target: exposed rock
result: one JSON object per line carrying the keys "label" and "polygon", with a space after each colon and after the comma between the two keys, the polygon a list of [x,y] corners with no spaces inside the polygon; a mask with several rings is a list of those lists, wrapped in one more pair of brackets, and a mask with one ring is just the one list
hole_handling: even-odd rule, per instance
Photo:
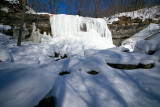
{"label": "exposed rock", "polygon": [[[20,27],[20,23],[22,14],[22,6],[19,4],[11,4],[8,2],[5,1],[0,4],[0,8],[4,7],[7,7],[8,9],[8,13],[3,11],[0,9],[0,14],[1,12],[0,19],[0,23],[4,25],[9,25],[13,28],[16,26],[17,28]],[[43,32],[47,32],[47,34],[51,34],[51,30],[49,16],[48,14],[25,14],[25,21],[26,27],[28,30],[30,35],[31,35],[32,29],[32,23],[35,22],[38,30],[39,29],[40,29],[40,33],[43,34]],[[13,29],[11,30],[8,32],[10,33],[6,32],[5,31],[5,35],[6,33],[8,34],[12,34],[13,36]]]}
{"label": "exposed rock", "polygon": [[[119,19],[118,21],[114,21],[112,24],[108,24],[108,26],[110,30],[112,33],[112,37],[114,45],[119,46],[121,45],[122,41],[123,41],[128,38],[139,32],[145,28],[151,23],[156,23],[156,24],[160,23],[160,20],[157,20],[147,19],[143,21],[141,21],[143,20],[139,18],[131,19],[131,17],[122,16],[117,18]],[[157,17],[159,17],[158,15]]]}
{"label": "exposed rock", "polygon": [[126,64],[114,64],[108,63],[106,64],[114,68],[120,69],[129,70],[141,68],[146,69],[150,69],[154,67],[154,64],[153,63],[147,64],[143,64],[139,63],[138,65]]}
{"label": "exposed rock", "polygon": [[71,73],[68,71],[63,71],[58,74],[62,76],[64,75],[69,74]]}
{"label": "exposed rock", "polygon": [[96,74],[100,73],[94,70],[90,70],[92,71],[87,71],[87,73],[93,75],[98,75]]}
{"label": "exposed rock", "polygon": [[53,100],[56,100],[52,97],[47,97],[49,98],[45,98],[40,101],[38,105],[34,106],[37,107],[54,107],[55,105],[55,101]]}

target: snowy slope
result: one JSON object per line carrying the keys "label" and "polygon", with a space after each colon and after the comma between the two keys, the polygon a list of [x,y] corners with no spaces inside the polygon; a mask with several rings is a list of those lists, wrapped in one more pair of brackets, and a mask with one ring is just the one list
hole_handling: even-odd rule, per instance
{"label": "snowy slope", "polygon": [[156,15],[160,15],[160,6],[153,6],[155,7],[141,9],[133,12],[126,12],[117,14],[110,17],[104,18],[107,23],[108,24],[112,24],[113,21],[118,21],[119,20],[118,17],[123,16],[131,17],[133,19],[138,18],[142,19],[143,22],[145,19],[160,20],[160,16],[159,18],[156,18]]}
{"label": "snowy slope", "polygon": [[[8,52],[12,57],[14,61],[6,61],[0,62],[0,107],[32,107],[38,104],[39,101],[50,91],[50,95],[55,97],[56,107],[106,107],[106,105],[114,107],[159,107],[160,105],[160,75],[159,71],[160,67],[160,63],[158,61],[157,56],[153,56],[147,55],[143,53],[128,53],[120,52],[121,49],[116,47],[111,49],[103,50],[98,50],[94,49],[90,50],[85,50],[82,56],[77,55],[73,57],[70,57],[56,61],[56,58],[48,57],[51,55],[53,56],[54,51],[58,48],[53,44],[34,44],[30,42],[23,42],[21,47],[16,47],[16,41],[11,40],[6,36],[0,33],[0,44],[4,46],[5,48],[0,47],[0,49]],[[137,63],[155,63],[155,67],[151,69],[146,69],[124,70],[116,69],[109,66],[105,63],[139,64]],[[93,75],[86,73],[92,70],[98,71],[98,75]],[[61,76],[57,74],[64,71],[68,71],[70,74]]]}

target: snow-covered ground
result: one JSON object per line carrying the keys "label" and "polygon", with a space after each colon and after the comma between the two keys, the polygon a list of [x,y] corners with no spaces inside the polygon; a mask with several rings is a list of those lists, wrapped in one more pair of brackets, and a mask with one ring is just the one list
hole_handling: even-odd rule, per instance
{"label": "snow-covered ground", "polygon": [[119,20],[118,17],[124,16],[131,17],[133,19],[138,18],[142,19],[143,22],[145,19],[160,20],[160,17],[156,18],[158,17],[155,16],[160,15],[160,6],[153,6],[155,7],[141,9],[133,12],[125,12],[113,15],[114,16],[104,18],[108,24],[112,24],[113,21],[118,21]]}
{"label": "snow-covered ground", "polygon": [[[108,106],[117,107],[160,107],[160,73],[159,71],[160,67],[159,56],[155,55],[148,55],[144,53],[130,53],[120,52],[124,49],[121,47],[115,47],[107,49],[99,50],[93,48],[91,49],[82,50],[77,48],[73,48],[73,49],[69,51],[73,51],[73,56],[68,56],[67,58],[56,61],[57,58],[51,57],[49,56],[54,56],[54,52],[62,48],[54,44],[37,44],[30,42],[23,42],[21,47],[16,46],[16,40],[12,40],[7,36],[3,34],[0,34],[0,61],[0,107],[32,107],[38,104],[41,99],[48,93],[50,92],[50,95],[55,97],[56,107],[104,107]],[[150,63],[154,63],[156,65],[151,69],[146,69],[124,70],[116,69],[111,67],[107,65],[107,63],[130,64],[137,64],[142,63],[146,64]],[[72,46],[78,42],[74,41],[74,43],[70,45],[64,41],[63,47],[67,47]],[[92,70],[99,72],[97,75],[93,75],[86,73]],[[70,74],[62,75],[58,75],[59,73],[65,71],[71,72]],[[78,54],[81,50],[83,54]],[[86,45],[85,43],[81,42],[81,44]]]}

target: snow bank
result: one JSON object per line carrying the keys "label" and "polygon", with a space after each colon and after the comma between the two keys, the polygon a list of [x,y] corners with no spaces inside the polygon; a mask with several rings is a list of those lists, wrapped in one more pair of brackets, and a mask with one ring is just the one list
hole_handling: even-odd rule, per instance
{"label": "snow bank", "polygon": [[[60,48],[53,44],[37,44],[29,42],[22,42],[22,46],[16,46],[17,41],[13,40],[9,40],[8,36],[0,34],[0,44],[5,47],[8,51],[14,58],[14,62],[0,62],[0,107],[32,107],[38,104],[41,99],[48,93],[55,98],[56,103],[55,107],[104,107],[107,105],[114,107],[139,107],[143,106],[148,107],[160,107],[160,75],[159,71],[160,67],[160,63],[155,61],[157,61],[156,56],[152,56],[142,53],[125,53],[120,51],[119,47],[115,47],[111,49],[101,50],[88,50],[84,51],[84,56],[74,57],[69,57],[55,61],[57,59],[53,57],[49,57],[50,53],[52,55],[56,50]],[[107,65],[106,63],[138,64],[141,63],[154,63],[155,67],[151,69],[137,69],[128,71],[124,70],[115,69]],[[88,74],[87,71],[95,70],[99,74],[95,75]],[[58,75],[61,71],[67,71],[71,73],[67,75]],[[2,46],[0,49],[4,49]],[[78,42],[71,44],[73,45]],[[67,48],[67,44],[65,44],[65,45]],[[91,32],[87,32],[92,34]],[[99,33],[99,37],[101,37]]]}
{"label": "snow bank", "polygon": [[153,51],[160,51],[160,32],[154,35],[151,35],[153,36],[148,39],[150,40],[142,40],[138,41],[135,45],[134,52],[138,52],[136,51],[140,52],[144,52],[147,53]]}
{"label": "snow bank", "polygon": [[3,7],[2,9],[1,7],[1,11],[3,11],[7,13],[9,12],[9,9],[7,7]]}
{"label": "snow bank", "polygon": [[112,42],[111,32],[109,30],[106,23],[103,19],[97,18],[99,19],[94,18],[84,17],[68,15],[64,15],[63,14],[59,15],[53,15],[50,17],[51,27],[53,38],[53,42],[52,40],[51,44],[55,44],[59,47],[61,47],[61,50],[67,53],[67,52],[78,53],[84,52],[84,50],[91,49],[105,49],[110,48],[114,46]]}
{"label": "snow bank", "polygon": [[134,35],[130,38],[127,39],[122,42],[122,46],[123,46],[130,49],[130,51],[133,51],[135,46],[136,42],[140,42],[138,41],[143,40],[158,32],[159,32],[160,28],[160,26],[157,24],[155,24],[151,23],[148,27]]}
{"label": "snow bank", "polygon": [[0,24],[0,30],[1,32],[6,31],[12,28],[10,27],[12,26],[6,25],[4,25]]}
{"label": "snow bank", "polygon": [[125,12],[111,16],[112,17],[103,18],[106,20],[107,24],[112,24],[113,21],[118,21],[119,20],[118,17],[125,16],[133,18],[131,19],[139,18],[143,20],[144,22],[145,19],[149,19],[149,18],[153,20],[160,20],[160,16],[159,18],[156,18],[156,15],[160,15],[160,6],[153,6],[155,7],[141,9],[136,11],[130,12]]}

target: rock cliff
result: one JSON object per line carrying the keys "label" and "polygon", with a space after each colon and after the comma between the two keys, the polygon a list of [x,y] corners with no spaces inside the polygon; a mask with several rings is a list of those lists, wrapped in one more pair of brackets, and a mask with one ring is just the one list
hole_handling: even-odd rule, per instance
{"label": "rock cliff", "polygon": [[[12,4],[6,1],[3,1],[0,5],[0,11],[1,15],[0,16],[0,24],[7,25],[9,25],[13,28],[11,29],[6,32],[3,33],[10,35],[13,35],[13,29],[15,26],[18,27],[20,26],[20,24],[22,13],[22,6],[19,4]],[[28,34],[29,37],[32,31],[32,23],[35,22],[37,29],[41,30],[40,31],[40,33],[47,32],[47,34],[51,34],[51,29],[50,25],[49,16],[48,14],[34,14],[26,13],[25,16],[25,20],[26,28],[27,28],[29,32],[29,36]],[[28,11],[27,7],[26,10],[27,11]]]}
{"label": "rock cliff", "polygon": [[[157,20],[147,19],[143,21],[141,21],[143,20],[139,18],[131,19],[131,17],[122,16],[117,18],[120,20],[116,21],[113,21],[112,24],[108,24],[108,26],[112,33],[112,37],[114,45],[119,46],[121,45],[122,41],[123,41],[128,38],[132,36],[145,28],[151,23],[160,23],[160,20]],[[157,17],[160,17],[160,16],[157,15]]]}

